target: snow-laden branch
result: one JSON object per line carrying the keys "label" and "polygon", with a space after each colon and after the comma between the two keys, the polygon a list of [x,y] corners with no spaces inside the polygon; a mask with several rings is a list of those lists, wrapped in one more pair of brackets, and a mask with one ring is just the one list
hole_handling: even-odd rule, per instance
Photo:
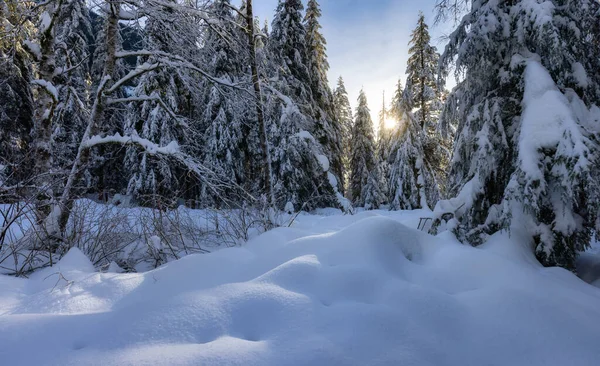
{"label": "snow-laden branch", "polygon": [[136,51],[123,51],[115,53],[117,58],[121,58],[143,56],[153,57],[161,64],[176,68],[185,68],[197,72],[212,82],[217,84],[236,89],[242,89],[239,84],[235,84],[223,79],[212,76],[207,72],[199,68],[182,57],[174,54],[153,50],[140,50]]}
{"label": "snow-laden branch", "polygon": [[156,69],[159,67],[159,63],[144,63],[144,64],[137,66],[134,70],[130,71],[127,75],[120,79],[111,87],[105,92],[108,94],[110,94],[114,92],[125,83],[130,80],[145,73]]}
{"label": "snow-laden branch", "polygon": [[162,107],[167,113],[171,117],[177,121],[180,125],[187,126],[186,122],[183,122],[181,117],[176,114],[163,100],[160,96],[136,96],[138,97],[133,97],[113,99],[108,99],[106,103],[110,105],[115,104],[135,102],[141,102],[152,101],[156,102],[162,106]]}
{"label": "snow-laden branch", "polygon": [[170,158],[178,162],[188,170],[196,175],[206,184],[209,189],[218,194],[224,189],[237,189],[253,201],[254,197],[234,182],[232,182],[230,177],[220,176],[189,155],[183,152],[175,140],[165,146],[161,146],[136,134],[126,135],[123,136],[118,134],[107,136],[92,136],[83,142],[81,146],[84,149],[89,149],[100,145],[113,144],[118,144],[124,146],[134,146],[139,148],[149,155],[160,157]]}
{"label": "snow-laden branch", "polygon": [[44,80],[33,80],[30,82],[34,85],[40,86],[45,91],[51,96],[55,103],[56,102],[58,101],[58,92],[56,88],[51,82]]}

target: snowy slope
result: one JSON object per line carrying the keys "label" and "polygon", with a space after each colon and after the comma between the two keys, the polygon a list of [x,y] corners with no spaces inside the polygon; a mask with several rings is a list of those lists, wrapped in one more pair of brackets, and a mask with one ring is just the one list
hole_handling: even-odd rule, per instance
{"label": "snowy slope", "polygon": [[460,245],[446,234],[436,238],[412,229],[427,212],[371,212],[350,216],[335,215],[324,210],[321,216],[301,215],[292,228],[280,228],[258,237],[243,248],[225,249],[209,255],[190,256],[145,274],[97,274],[80,252],[73,251],[58,265],[26,280],[0,276],[0,365],[448,365],[597,365],[600,359],[600,289],[586,284],[564,269],[543,269],[520,243],[519,233],[496,235],[484,247],[476,249]]}

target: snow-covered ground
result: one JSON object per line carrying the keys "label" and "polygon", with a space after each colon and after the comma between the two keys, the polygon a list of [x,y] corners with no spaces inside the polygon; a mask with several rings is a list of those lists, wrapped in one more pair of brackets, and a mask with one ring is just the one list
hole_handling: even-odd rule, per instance
{"label": "snow-covered ground", "polygon": [[321,211],[319,215],[300,215],[291,228],[280,228],[259,236],[241,248],[224,249],[208,255],[192,255],[149,272],[138,274],[97,273],[80,251],[72,250],[57,266],[35,273],[29,280],[0,276],[0,365],[404,365],[590,365],[600,364],[600,289],[589,285],[564,269],[543,269],[535,260],[518,231],[494,236],[489,243],[477,249],[461,245],[446,232],[435,238],[414,229],[426,212],[364,212],[354,216],[340,215],[333,211]]}

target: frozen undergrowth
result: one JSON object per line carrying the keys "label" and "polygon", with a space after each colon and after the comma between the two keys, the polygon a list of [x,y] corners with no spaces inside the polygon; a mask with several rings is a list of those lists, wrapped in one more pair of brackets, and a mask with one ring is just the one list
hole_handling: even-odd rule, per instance
{"label": "frozen undergrowth", "polygon": [[29,280],[0,276],[0,365],[521,365],[595,365],[600,357],[600,291],[560,268],[544,269],[534,260],[518,231],[496,235],[485,245],[477,249],[460,245],[446,233],[433,237],[412,229],[427,212],[366,212],[346,217],[328,209],[316,215],[300,215],[291,228],[278,228],[250,241],[245,247],[220,250],[212,254],[189,256],[150,272],[138,274],[95,273],[87,258],[74,249],[57,266],[35,273]]}

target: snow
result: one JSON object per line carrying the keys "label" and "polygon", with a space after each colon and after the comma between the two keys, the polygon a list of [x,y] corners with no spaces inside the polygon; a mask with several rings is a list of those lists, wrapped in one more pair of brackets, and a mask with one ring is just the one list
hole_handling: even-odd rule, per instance
{"label": "snow", "polygon": [[582,64],[578,62],[574,62],[572,66],[573,71],[573,75],[578,84],[581,88],[586,88],[589,86],[589,82],[587,74]]}
{"label": "snow", "polygon": [[597,340],[600,336],[600,289],[585,283],[566,270],[541,267],[534,259],[525,234],[518,231],[494,235],[481,249],[461,245],[446,231],[437,238],[413,229],[429,211],[399,212],[373,211],[344,216],[335,210],[320,210],[318,215],[300,214],[291,227],[276,229],[254,239],[242,247],[221,250],[208,255],[192,255],[150,272],[137,274],[96,273],[81,253],[73,249],[56,267],[34,274],[29,280],[0,276],[0,361],[11,365],[288,365],[595,365],[600,356]]}
{"label": "snow", "polygon": [[[540,166],[540,148],[555,148],[567,136],[574,140],[574,146],[562,146],[562,153],[571,156],[583,156],[588,148],[582,143],[584,139],[578,126],[576,117],[566,96],[561,93],[547,70],[536,60],[529,60],[525,72],[525,92],[523,101],[524,109],[522,117],[519,145],[519,158],[522,170],[527,174],[530,179],[543,181],[543,172]],[[581,160],[578,164],[585,164]],[[563,151],[568,149],[573,151]]]}
{"label": "snow", "polygon": [[317,154],[316,157],[324,172],[328,172],[330,169],[330,164],[329,160],[326,156],[321,154]]}
{"label": "snow", "polygon": [[53,98],[56,102],[58,99],[58,92],[56,88],[51,82],[44,80],[32,80],[31,83],[35,85],[38,85],[45,89]]}
{"label": "snow", "polygon": [[36,43],[29,40],[25,40],[23,43],[27,48],[35,57],[37,60],[41,60],[42,56],[41,54],[41,50],[40,46]]}
{"label": "snow", "polygon": [[51,25],[52,23],[52,19],[50,15],[47,11],[44,11],[40,17],[39,30],[42,34],[46,32]]}

